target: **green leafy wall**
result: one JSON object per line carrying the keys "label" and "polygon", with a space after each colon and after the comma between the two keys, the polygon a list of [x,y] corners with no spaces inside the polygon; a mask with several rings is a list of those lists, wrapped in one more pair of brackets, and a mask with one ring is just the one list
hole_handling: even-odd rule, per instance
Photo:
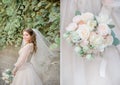
{"label": "green leafy wall", "polygon": [[60,31],[59,27],[60,19],[60,1],[58,0],[0,0],[0,49],[4,48],[9,45],[12,45],[16,47],[20,45],[22,40],[22,30],[26,28],[34,28],[39,29],[42,33],[49,41],[53,43],[52,47],[59,46],[60,40]]}

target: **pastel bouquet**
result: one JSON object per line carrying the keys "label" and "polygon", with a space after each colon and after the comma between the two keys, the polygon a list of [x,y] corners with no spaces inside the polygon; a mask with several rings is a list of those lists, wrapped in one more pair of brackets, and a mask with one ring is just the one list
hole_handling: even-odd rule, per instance
{"label": "pastel bouquet", "polygon": [[13,77],[12,73],[10,69],[6,69],[2,74],[2,80],[4,80],[6,84],[11,84],[14,76]]}
{"label": "pastel bouquet", "polygon": [[90,59],[94,57],[94,54],[98,54],[104,52],[105,48],[112,45],[116,45],[115,46],[119,44],[119,40],[115,35],[114,31],[111,29],[115,27],[112,21],[112,19],[111,19],[106,15],[102,14],[98,16],[96,16],[93,14],[88,12],[86,13],[78,14],[74,17],[73,18],[71,23],[65,28],[66,30],[66,31],[63,36],[66,40],[74,46],[74,51],[82,57],[86,57],[86,58]]}

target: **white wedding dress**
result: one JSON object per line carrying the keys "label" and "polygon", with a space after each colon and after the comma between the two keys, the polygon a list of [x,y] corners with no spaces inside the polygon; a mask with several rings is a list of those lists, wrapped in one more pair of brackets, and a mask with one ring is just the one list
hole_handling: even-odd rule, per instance
{"label": "white wedding dress", "polygon": [[[111,46],[107,48],[103,54],[103,58],[99,56],[96,56],[95,59],[94,59],[90,61],[80,57],[75,54],[73,50],[73,47],[69,45],[63,37],[62,36],[61,42],[62,42],[61,47],[61,57],[62,55],[61,62],[61,85],[120,85],[120,46],[114,47],[116,46]],[[114,29],[113,29],[116,34],[116,36],[120,39],[120,0],[61,0],[61,36],[65,31],[65,27],[71,22],[76,10],[78,10],[82,12],[91,12],[97,15],[101,14],[106,14],[112,18],[116,26]]]}
{"label": "white wedding dress", "polygon": [[42,85],[42,83],[40,79],[33,66],[31,62],[30,63],[33,53],[33,45],[34,44],[30,43],[26,45],[19,50],[19,57],[16,63],[15,64],[16,67],[19,68],[15,76],[11,85]]}

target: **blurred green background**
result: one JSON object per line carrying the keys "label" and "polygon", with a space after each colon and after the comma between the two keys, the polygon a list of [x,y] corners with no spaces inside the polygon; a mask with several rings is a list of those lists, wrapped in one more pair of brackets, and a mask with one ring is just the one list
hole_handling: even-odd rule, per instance
{"label": "blurred green background", "polygon": [[60,43],[60,9],[60,1],[58,0],[0,0],[0,49],[2,49],[6,47],[7,46],[14,46],[16,47],[20,46],[22,39],[22,30],[26,28],[34,28],[40,30],[43,35],[52,43],[51,46],[51,48],[54,48],[59,47]]}

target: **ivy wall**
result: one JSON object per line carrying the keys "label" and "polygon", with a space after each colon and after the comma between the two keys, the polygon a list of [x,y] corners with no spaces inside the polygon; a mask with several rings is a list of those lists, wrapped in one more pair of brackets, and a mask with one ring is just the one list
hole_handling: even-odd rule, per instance
{"label": "ivy wall", "polygon": [[59,27],[60,19],[60,1],[58,0],[0,0],[0,49],[4,48],[9,45],[10,46],[14,46],[16,47],[20,45],[22,40],[22,30],[26,28],[34,28],[40,30],[45,37],[52,43],[51,47],[54,47],[52,48],[59,46],[60,40],[60,31]]}

